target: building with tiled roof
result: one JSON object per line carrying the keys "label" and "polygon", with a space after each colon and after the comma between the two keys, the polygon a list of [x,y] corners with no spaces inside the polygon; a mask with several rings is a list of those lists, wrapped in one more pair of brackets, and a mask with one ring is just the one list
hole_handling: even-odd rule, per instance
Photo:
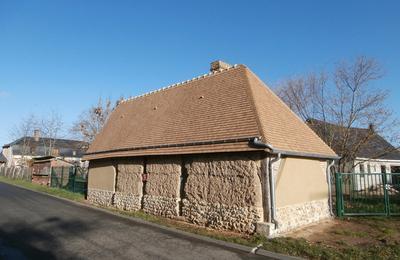
{"label": "building with tiled roof", "polygon": [[253,72],[243,65],[232,66],[220,61],[212,63],[210,73],[146,94],[119,102],[106,124],[90,146],[84,158],[89,160],[89,176],[88,199],[94,203],[130,210],[141,209],[148,213],[185,219],[190,222],[216,228],[230,229],[245,232],[264,231],[268,233],[281,232],[330,216],[327,176],[328,164],[338,156],[268,88]]}
{"label": "building with tiled roof", "polygon": [[[351,127],[349,128],[315,119],[308,119],[307,123],[315,132],[323,140],[340,156],[349,151],[354,152],[349,161],[349,165],[346,167],[349,171],[359,173],[400,173],[400,151],[378,133],[375,130],[373,125],[369,125],[367,128]],[[351,149],[351,147],[359,147],[355,150]]]}
{"label": "building with tiled roof", "polygon": [[66,139],[54,138],[40,137],[40,130],[34,130],[33,136],[24,136],[17,139],[10,143],[3,145],[3,150],[2,152],[7,159],[7,167],[26,165],[29,160],[40,157],[47,156],[52,156],[79,164],[81,163],[81,159],[88,147],[88,143],[82,141]]}

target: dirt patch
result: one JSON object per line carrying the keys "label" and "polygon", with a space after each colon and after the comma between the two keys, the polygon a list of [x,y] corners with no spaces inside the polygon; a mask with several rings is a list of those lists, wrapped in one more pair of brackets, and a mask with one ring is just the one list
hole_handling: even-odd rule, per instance
{"label": "dirt patch", "polygon": [[366,248],[389,245],[400,245],[400,218],[370,217],[372,218],[351,218],[328,220],[312,225],[308,226],[289,234],[286,234],[287,237],[298,238],[303,238],[312,243],[322,244],[339,249],[351,247]]}

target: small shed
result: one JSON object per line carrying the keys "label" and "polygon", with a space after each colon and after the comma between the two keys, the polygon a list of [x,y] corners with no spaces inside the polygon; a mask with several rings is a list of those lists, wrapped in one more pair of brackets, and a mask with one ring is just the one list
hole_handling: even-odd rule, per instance
{"label": "small shed", "polygon": [[104,127],[90,146],[84,158],[89,161],[88,200],[93,203],[128,210],[142,210],[151,214],[183,219],[189,222],[214,228],[250,233],[257,232],[270,236],[330,217],[329,188],[329,167],[336,154],[302,121],[249,69],[243,65],[232,66],[220,61],[212,62],[210,73],[149,93],[122,101],[115,109]]}
{"label": "small shed", "polygon": [[50,185],[52,168],[69,167],[74,166],[74,164],[70,162],[63,160],[63,159],[52,156],[44,156],[42,157],[37,157],[32,159],[31,170],[32,178],[32,182],[33,182],[44,185]]}

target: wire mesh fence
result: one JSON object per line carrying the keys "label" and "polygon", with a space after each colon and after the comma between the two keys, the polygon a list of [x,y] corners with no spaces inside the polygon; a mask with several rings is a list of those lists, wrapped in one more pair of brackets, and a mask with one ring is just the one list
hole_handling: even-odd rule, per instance
{"label": "wire mesh fence", "polygon": [[84,168],[72,166],[73,167],[55,167],[51,168],[50,186],[54,188],[59,188],[68,190],[72,192],[86,194],[87,188],[87,170]]}
{"label": "wire mesh fence", "polygon": [[400,173],[335,173],[335,182],[336,197],[334,201],[336,206],[338,216],[377,215],[391,216],[394,215],[400,215]]}

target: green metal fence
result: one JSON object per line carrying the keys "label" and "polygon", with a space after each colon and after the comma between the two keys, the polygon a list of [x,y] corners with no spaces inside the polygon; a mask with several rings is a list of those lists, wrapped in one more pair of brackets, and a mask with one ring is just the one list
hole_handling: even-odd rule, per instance
{"label": "green metal fence", "polygon": [[60,188],[68,190],[74,192],[79,193],[86,194],[87,188],[87,174],[82,168],[78,167],[51,167],[51,179],[50,186],[54,188]]}
{"label": "green metal fence", "polygon": [[389,216],[400,215],[400,173],[335,173],[336,199],[337,216],[378,215]]}

